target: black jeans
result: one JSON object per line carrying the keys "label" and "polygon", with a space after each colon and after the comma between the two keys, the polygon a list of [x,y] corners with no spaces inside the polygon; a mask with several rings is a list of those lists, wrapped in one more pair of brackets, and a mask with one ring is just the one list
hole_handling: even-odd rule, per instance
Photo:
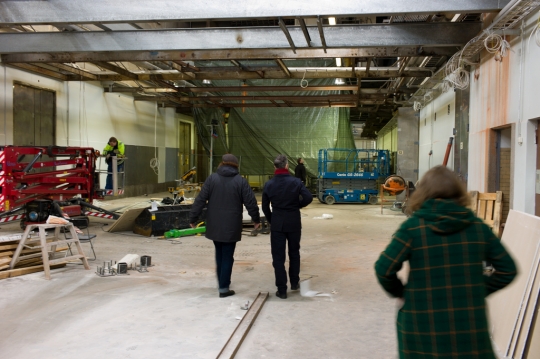
{"label": "black jeans", "polygon": [[229,243],[225,242],[221,242],[213,241],[215,248],[216,270],[217,278],[220,292],[224,293],[228,291],[230,286],[231,280],[232,269],[234,261],[234,255],[236,244],[236,242]]}
{"label": "black jeans", "polygon": [[283,293],[287,291],[287,273],[285,269],[286,251],[287,243],[288,241],[289,269],[289,275],[290,283],[294,285],[299,283],[300,261],[300,247],[301,231],[295,232],[285,232],[271,231],[271,249],[273,261],[272,264],[273,264],[278,291]]}

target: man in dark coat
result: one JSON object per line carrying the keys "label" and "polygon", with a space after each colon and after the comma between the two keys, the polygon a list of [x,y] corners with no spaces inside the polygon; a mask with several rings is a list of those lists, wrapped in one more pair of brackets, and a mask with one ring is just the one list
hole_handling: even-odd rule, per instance
{"label": "man in dark coat", "polygon": [[297,290],[299,286],[300,258],[301,220],[300,209],[311,203],[313,199],[312,195],[298,178],[293,177],[289,174],[287,157],[279,154],[274,161],[275,170],[274,177],[264,185],[262,201],[262,209],[271,228],[271,249],[277,289],[276,296],[282,299],[287,299],[287,273],[285,269],[286,251],[287,241],[289,252],[289,276],[292,290]]}
{"label": "man in dark coat", "polygon": [[215,254],[217,269],[217,276],[219,288],[219,297],[223,298],[236,294],[233,290],[229,289],[231,278],[236,243],[241,240],[243,209],[244,204],[255,225],[255,229],[259,229],[260,223],[259,209],[253,192],[247,181],[239,175],[238,166],[238,160],[233,154],[225,154],[216,172],[207,178],[192,207],[189,218],[191,227],[194,227],[205,205],[207,205],[206,222],[206,238],[211,239],[215,246]]}
{"label": "man in dark coat", "polygon": [[304,165],[304,161],[302,158],[298,158],[297,161],[297,165],[295,169],[295,177],[301,180],[301,181],[305,186],[306,182],[306,169]]}

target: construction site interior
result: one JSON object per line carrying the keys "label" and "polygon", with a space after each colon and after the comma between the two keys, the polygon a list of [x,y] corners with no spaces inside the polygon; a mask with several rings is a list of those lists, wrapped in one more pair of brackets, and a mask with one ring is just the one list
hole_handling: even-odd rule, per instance
{"label": "construction site interior", "polygon": [[[540,1],[502,0],[409,1],[385,0],[301,1],[155,1],[0,0],[0,343],[0,359],[115,358],[399,358],[396,320],[401,303],[387,295],[378,283],[373,266],[395,233],[408,218],[407,205],[424,173],[442,164],[456,174],[469,191],[472,212],[489,226],[515,260],[519,274],[509,286],[486,298],[491,343],[498,359],[540,358],[540,112],[536,79],[540,79]],[[236,155],[239,172],[257,198],[262,226],[257,229],[245,208],[241,241],[236,245],[231,287],[236,295],[218,296],[214,243],[205,237],[205,211],[193,229],[188,215],[207,178],[218,170],[224,154]],[[313,194],[313,202],[300,210],[302,223],[300,287],[283,300],[277,296],[270,237],[271,228],[261,208],[265,184],[274,177],[274,158],[285,154],[292,177],[301,158],[306,170],[305,186]],[[410,269],[406,264],[397,276],[406,283]]]}

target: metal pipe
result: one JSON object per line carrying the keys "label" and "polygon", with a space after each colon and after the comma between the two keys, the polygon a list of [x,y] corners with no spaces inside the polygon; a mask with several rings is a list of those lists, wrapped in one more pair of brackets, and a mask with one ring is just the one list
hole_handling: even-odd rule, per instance
{"label": "metal pipe", "polygon": [[23,171],[24,173],[28,173],[32,168],[33,166],[42,155],[43,152],[41,150],[34,158],[26,167]]}
{"label": "metal pipe", "polygon": [[450,137],[447,146],[445,156],[443,161],[442,166],[447,166],[447,164],[449,157],[452,146],[453,141],[453,137]]}

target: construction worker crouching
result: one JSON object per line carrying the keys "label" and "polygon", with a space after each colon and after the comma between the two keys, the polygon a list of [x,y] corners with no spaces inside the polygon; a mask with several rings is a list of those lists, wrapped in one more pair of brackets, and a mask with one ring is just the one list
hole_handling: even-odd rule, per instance
{"label": "construction worker crouching", "polygon": [[106,184],[105,189],[113,189],[112,168],[112,156],[118,156],[117,164],[117,168],[118,172],[122,172],[124,168],[124,162],[123,158],[125,154],[125,147],[123,142],[118,141],[116,137],[111,137],[108,142],[103,151],[103,155],[107,156],[106,157],[107,169],[108,175],[107,173]]}

